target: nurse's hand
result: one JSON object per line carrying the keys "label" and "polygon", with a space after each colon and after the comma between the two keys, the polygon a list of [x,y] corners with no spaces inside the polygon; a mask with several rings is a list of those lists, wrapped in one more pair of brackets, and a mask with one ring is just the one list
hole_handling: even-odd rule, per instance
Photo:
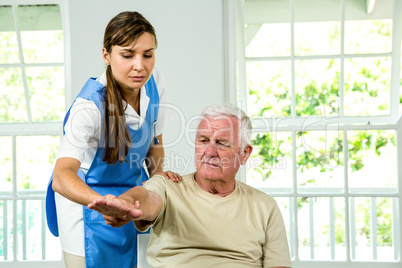
{"label": "nurse's hand", "polygon": [[119,227],[131,221],[136,219],[142,215],[142,211],[139,208],[139,202],[135,200],[134,204],[128,202],[123,198],[117,197],[107,199],[107,198],[98,199],[89,204],[88,207],[89,208],[99,212],[105,216],[109,216],[106,219],[104,216],[106,223],[112,226],[115,225]]}
{"label": "nurse's hand", "polygon": [[164,172],[158,172],[152,175],[161,175],[168,179],[172,180],[172,181],[177,183],[181,181],[182,180],[181,176],[177,173],[171,172],[172,171],[168,171]]}

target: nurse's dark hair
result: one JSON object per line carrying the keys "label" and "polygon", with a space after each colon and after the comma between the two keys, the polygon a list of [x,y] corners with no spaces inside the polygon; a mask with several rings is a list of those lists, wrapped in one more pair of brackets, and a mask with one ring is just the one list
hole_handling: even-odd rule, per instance
{"label": "nurse's dark hair", "polygon": [[[128,153],[129,146],[131,146],[131,141],[129,131],[125,119],[125,108],[121,100],[125,100],[121,87],[113,76],[111,66],[107,65],[106,73],[107,83],[105,93],[104,134],[103,145],[105,152],[102,160],[112,165],[118,161],[123,164]],[[156,33],[152,25],[140,13],[127,11],[118,14],[109,22],[105,30],[103,46],[109,54],[112,52],[112,47],[116,45],[121,46],[126,46],[135,43],[142,34],[149,33],[155,37],[155,49],[157,45]]]}

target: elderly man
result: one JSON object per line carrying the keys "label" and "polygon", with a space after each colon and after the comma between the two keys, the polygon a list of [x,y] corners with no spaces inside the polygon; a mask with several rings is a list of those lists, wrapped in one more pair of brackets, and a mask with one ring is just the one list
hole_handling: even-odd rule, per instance
{"label": "elderly man", "polygon": [[133,188],[117,198],[110,196],[95,201],[88,207],[102,213],[107,223],[118,228],[132,220],[138,230],[145,231],[152,226],[152,233],[147,252],[147,259],[152,267],[291,267],[287,237],[282,217],[276,202],[268,195],[236,180],[235,177],[241,165],[245,164],[254,148],[250,145],[251,125],[250,120],[238,107],[228,104],[208,106],[202,113],[203,118],[199,124],[195,142],[195,152],[196,172],[182,177],[182,181],[177,184],[162,176],[154,176],[141,187]]}

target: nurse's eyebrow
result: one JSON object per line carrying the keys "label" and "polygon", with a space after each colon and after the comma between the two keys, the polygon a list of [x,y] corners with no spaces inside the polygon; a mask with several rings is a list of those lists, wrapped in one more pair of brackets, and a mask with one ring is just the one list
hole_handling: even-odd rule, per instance
{"label": "nurse's eyebrow", "polygon": [[[126,51],[132,53],[136,51],[134,50],[125,48],[121,48],[123,49],[120,49],[120,51]],[[154,50],[154,48],[151,48],[144,51],[145,52],[150,52]]]}

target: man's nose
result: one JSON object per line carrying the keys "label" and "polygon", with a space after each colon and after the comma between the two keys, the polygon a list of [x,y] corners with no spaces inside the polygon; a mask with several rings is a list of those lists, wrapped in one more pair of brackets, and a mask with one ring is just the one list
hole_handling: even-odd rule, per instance
{"label": "man's nose", "polygon": [[205,151],[205,154],[211,156],[216,156],[217,154],[217,149],[215,145],[215,143],[214,145],[211,141],[211,143],[209,143]]}

